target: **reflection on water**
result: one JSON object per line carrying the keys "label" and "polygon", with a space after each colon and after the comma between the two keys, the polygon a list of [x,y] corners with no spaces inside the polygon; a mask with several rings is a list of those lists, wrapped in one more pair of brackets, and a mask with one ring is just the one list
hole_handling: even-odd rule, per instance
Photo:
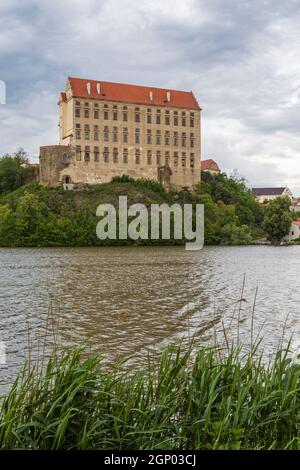
{"label": "reflection on water", "polygon": [[[134,354],[137,359],[143,357],[145,350],[160,349],[171,340],[194,335],[196,344],[212,342],[214,336],[222,330],[222,323],[228,326],[234,313],[238,315],[237,301],[240,295],[244,274],[246,275],[246,285],[240,315],[240,336],[243,342],[248,343],[255,287],[259,286],[257,305],[255,313],[257,329],[263,322],[263,340],[266,353],[272,352],[280,340],[285,319],[289,313],[286,331],[287,337],[294,331],[294,348],[298,347],[300,339],[299,310],[300,246],[279,248],[265,247],[208,247],[199,252],[186,251],[182,248],[118,248],[38,249],[0,249],[0,340],[5,341],[7,349],[7,367],[0,366],[1,380],[2,385],[11,381],[26,354],[28,327],[33,331],[45,323],[49,306],[60,320],[60,333],[65,343],[80,343],[85,337],[91,337],[94,346],[105,352],[112,361],[121,356]],[[237,333],[237,322],[232,320],[232,336]]]}

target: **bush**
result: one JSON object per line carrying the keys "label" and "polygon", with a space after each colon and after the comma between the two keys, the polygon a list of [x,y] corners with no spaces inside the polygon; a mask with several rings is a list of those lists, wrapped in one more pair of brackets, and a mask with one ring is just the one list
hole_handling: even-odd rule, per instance
{"label": "bush", "polygon": [[[300,366],[288,358],[286,350],[278,352],[273,363],[264,366],[261,357],[255,360],[252,353],[241,357],[239,350],[231,350],[226,357],[213,349],[205,348],[194,354],[182,352],[179,347],[169,346],[162,354],[157,368],[124,373],[121,364],[106,372],[102,365],[101,356],[94,354],[87,357],[80,348],[52,356],[43,371],[32,370],[28,374],[25,367],[0,406],[0,449],[92,449],[115,450],[146,449],[172,449],[185,450],[210,449],[299,449],[299,424],[300,402],[299,388]],[[149,356],[149,364],[153,363]]]}

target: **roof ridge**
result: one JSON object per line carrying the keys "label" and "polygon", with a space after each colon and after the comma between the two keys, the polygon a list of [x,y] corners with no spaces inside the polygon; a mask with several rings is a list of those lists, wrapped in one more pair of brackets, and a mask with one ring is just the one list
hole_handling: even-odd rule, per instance
{"label": "roof ridge", "polygon": [[73,96],[82,98],[133,103],[144,105],[150,105],[166,107],[166,106],[184,109],[201,110],[199,104],[192,91],[178,90],[167,88],[152,87],[150,86],[101,81],[72,77],[68,77],[68,81],[71,87]]}
{"label": "roof ridge", "polygon": [[153,86],[151,85],[139,85],[131,83],[126,83],[109,81],[101,80],[90,79],[77,77],[73,77],[69,76],[68,79],[75,80],[80,80],[90,82],[118,85],[125,86],[129,86],[141,88],[150,88],[154,90],[161,90],[168,91],[173,92],[171,91],[182,93],[187,93],[192,94],[196,102],[197,100],[192,90],[188,91],[189,90],[183,90],[171,88]]}

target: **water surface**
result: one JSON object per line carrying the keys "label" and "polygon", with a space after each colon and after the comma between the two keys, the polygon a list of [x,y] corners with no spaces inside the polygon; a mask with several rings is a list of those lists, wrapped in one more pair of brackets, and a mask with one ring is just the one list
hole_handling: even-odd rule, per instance
{"label": "water surface", "polygon": [[[255,314],[255,331],[264,324],[262,331],[264,352],[268,354],[274,351],[281,339],[284,325],[287,316],[285,332],[286,338],[293,333],[293,347],[296,352],[300,343],[300,313],[299,304],[300,270],[300,246],[286,247],[251,246],[247,247],[208,247],[199,252],[189,252],[180,247],[156,248],[82,248],[0,249],[0,339],[6,343],[7,366],[0,366],[1,384],[7,386],[13,379],[27,353],[28,335],[32,338],[46,322],[50,305],[56,321],[62,341],[67,344],[77,344],[87,337],[91,337],[93,346],[102,350],[112,361],[122,356],[134,354],[137,362],[145,356],[145,350],[159,350],[171,340],[194,336],[196,344],[212,344],[216,335],[222,335],[223,325],[230,328],[232,337],[239,335],[243,343],[249,343],[253,301],[257,285],[259,289]],[[245,275],[246,284],[242,302],[237,304]],[[239,328],[236,319],[240,316]]]}

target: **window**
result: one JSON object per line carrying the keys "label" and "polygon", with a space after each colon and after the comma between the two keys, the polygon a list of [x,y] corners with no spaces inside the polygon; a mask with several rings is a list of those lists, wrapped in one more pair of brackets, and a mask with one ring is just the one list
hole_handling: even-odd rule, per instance
{"label": "window", "polygon": [[113,142],[118,142],[118,127],[113,127]]}
{"label": "window", "polygon": [[141,129],[137,128],[135,130],[135,142],[136,144],[140,144],[140,130]]}
{"label": "window", "polygon": [[170,125],[170,111],[167,110],[165,113],[165,125]]}
{"label": "window", "polygon": [[140,149],[136,149],[135,152],[135,160],[136,164],[140,164]]}
{"label": "window", "polygon": [[186,154],[184,151],[182,154],[182,167],[186,167]]}
{"label": "window", "polygon": [[170,143],[170,131],[165,131],[165,145],[169,145]]}
{"label": "window", "polygon": [[118,110],[116,105],[114,105],[113,108],[113,120],[117,121],[118,119]]}
{"label": "window", "polygon": [[129,128],[125,127],[123,129],[123,143],[128,143],[128,129]]}
{"label": "window", "polygon": [[77,140],[80,140],[81,138],[81,131],[80,126],[81,128],[80,124],[76,124],[76,128],[75,135]]}
{"label": "window", "polygon": [[80,108],[75,108],[75,117],[80,117]]}
{"label": "window", "polygon": [[151,150],[148,150],[147,153],[147,164],[150,165],[152,164],[152,154]]}
{"label": "window", "polygon": [[156,124],[160,124],[161,122],[161,111],[159,108],[156,112]]}
{"label": "window", "polygon": [[190,117],[190,127],[194,127],[194,112],[191,112]]}
{"label": "window", "polygon": [[104,126],[104,141],[109,141],[109,128],[108,126]]}
{"label": "window", "polygon": [[128,150],[129,149],[125,148],[123,150],[123,163],[127,164],[128,162]]}
{"label": "window", "polygon": [[182,133],[182,147],[186,147],[186,133]]}
{"label": "window", "polygon": [[194,148],[194,133],[191,133],[190,136],[190,147],[193,148]]}
{"label": "window", "polygon": [[104,119],[107,120],[109,119],[108,105],[106,103],[104,106]]}
{"label": "window", "polygon": [[174,111],[174,126],[178,126],[178,112],[176,111]]}
{"label": "window", "polygon": [[75,104],[76,106],[80,106],[80,101],[76,101]]}
{"label": "window", "polygon": [[157,151],[156,154],[156,162],[159,167],[160,164],[161,156],[161,152],[159,151]]}
{"label": "window", "polygon": [[128,110],[127,106],[123,106],[123,121],[127,122],[128,120],[128,113],[127,108]]}
{"label": "window", "polygon": [[90,161],[90,148],[89,146],[85,146],[84,156],[84,160],[86,161]]}
{"label": "window", "polygon": [[148,108],[147,111],[147,123],[150,124],[152,123],[152,119],[151,108]]}
{"label": "window", "polygon": [[195,164],[194,153],[191,153],[190,156],[190,167],[193,168],[195,167]]}
{"label": "window", "polygon": [[98,162],[99,160],[99,148],[100,147],[96,146],[94,148],[94,161]]}
{"label": "window", "polygon": [[185,128],[186,124],[186,113],[184,112],[182,112],[182,126],[184,126]]}
{"label": "window", "polygon": [[177,167],[178,167],[178,152],[174,152],[174,166]]}
{"label": "window", "polygon": [[99,129],[98,125],[95,125],[94,128],[94,140],[97,140],[98,142],[99,138]]}
{"label": "window", "polygon": [[85,118],[89,118],[89,112],[88,103],[85,103],[84,116]]}
{"label": "window", "polygon": [[156,135],[156,145],[160,145],[161,143],[161,131],[159,130],[157,130]]}
{"label": "window", "polygon": [[109,162],[109,149],[108,147],[104,147],[103,154],[104,163],[105,162]]}
{"label": "window", "polygon": [[94,109],[94,119],[99,119],[99,109]]}
{"label": "window", "polygon": [[135,122],[138,123],[140,122],[140,109],[141,108],[137,107],[135,109]]}
{"label": "window", "polygon": [[118,162],[118,148],[114,147],[113,150],[113,162],[116,163]]}
{"label": "window", "polygon": [[165,154],[165,162],[166,166],[168,163],[169,165],[170,155],[169,151],[166,151]]}
{"label": "window", "polygon": [[178,133],[176,130],[174,133],[173,139],[174,143],[174,147],[175,145],[177,148],[178,144]]}
{"label": "window", "polygon": [[84,136],[85,140],[89,140],[90,136],[90,128],[88,124],[87,123],[84,127]]}
{"label": "window", "polygon": [[78,145],[76,147],[76,160],[79,161],[81,160],[81,147],[82,146]]}
{"label": "window", "polygon": [[151,129],[147,129],[147,144],[150,145],[151,145],[152,141],[152,133]]}

